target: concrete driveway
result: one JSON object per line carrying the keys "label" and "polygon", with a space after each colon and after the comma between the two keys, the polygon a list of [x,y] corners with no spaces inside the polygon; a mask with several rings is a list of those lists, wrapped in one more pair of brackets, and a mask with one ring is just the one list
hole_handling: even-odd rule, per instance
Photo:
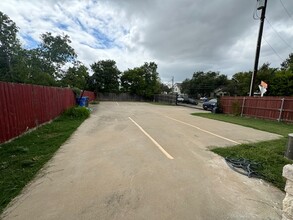
{"label": "concrete driveway", "polygon": [[72,136],[60,149],[32,183],[28,185],[21,195],[12,202],[2,215],[3,219],[28,219],[32,220],[51,219],[114,219],[120,220],[143,219],[161,220],[166,219],[238,219],[281,219],[281,206],[284,195],[281,191],[261,180],[246,177],[231,170],[222,158],[207,149],[214,146],[231,146],[237,144],[279,138],[277,135],[231,124],[193,116],[189,114],[198,110],[175,106],[162,106],[145,103],[111,102],[101,102],[88,120],[84,122]]}

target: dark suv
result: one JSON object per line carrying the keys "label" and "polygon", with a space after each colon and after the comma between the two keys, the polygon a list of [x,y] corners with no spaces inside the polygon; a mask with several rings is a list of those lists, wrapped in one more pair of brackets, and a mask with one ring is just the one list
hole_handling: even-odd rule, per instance
{"label": "dark suv", "polygon": [[206,110],[213,110],[213,108],[217,106],[217,99],[210,99],[210,100],[203,103],[203,109]]}

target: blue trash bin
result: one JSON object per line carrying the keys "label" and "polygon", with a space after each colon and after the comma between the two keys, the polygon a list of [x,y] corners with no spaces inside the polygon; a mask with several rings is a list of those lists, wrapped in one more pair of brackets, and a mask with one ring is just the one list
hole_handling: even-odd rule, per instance
{"label": "blue trash bin", "polygon": [[89,98],[84,96],[76,99],[78,105],[82,107],[88,107],[89,99]]}

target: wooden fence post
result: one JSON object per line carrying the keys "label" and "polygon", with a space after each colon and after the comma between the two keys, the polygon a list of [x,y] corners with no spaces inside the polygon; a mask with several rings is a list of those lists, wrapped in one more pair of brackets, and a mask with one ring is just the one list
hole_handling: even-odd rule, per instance
{"label": "wooden fence post", "polygon": [[281,120],[283,110],[284,102],[285,98],[280,99],[282,100],[281,105],[279,116],[278,121],[279,123]]}
{"label": "wooden fence post", "polygon": [[243,97],[242,107],[241,112],[241,118],[243,115],[244,108],[245,102],[245,97]]}

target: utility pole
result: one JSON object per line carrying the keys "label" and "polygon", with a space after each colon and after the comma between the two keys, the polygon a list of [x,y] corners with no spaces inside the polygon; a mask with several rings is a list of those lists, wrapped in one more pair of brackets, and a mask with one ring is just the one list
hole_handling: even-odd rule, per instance
{"label": "utility pole", "polygon": [[172,76],[172,92],[174,92],[174,76]]}
{"label": "utility pole", "polygon": [[259,60],[261,45],[263,31],[265,16],[267,5],[267,0],[257,0],[259,4],[257,10],[262,10],[260,20],[260,24],[258,38],[257,43],[255,60],[253,73],[252,74],[250,88],[249,96],[253,96],[254,94],[254,90],[253,90],[258,69]]}

